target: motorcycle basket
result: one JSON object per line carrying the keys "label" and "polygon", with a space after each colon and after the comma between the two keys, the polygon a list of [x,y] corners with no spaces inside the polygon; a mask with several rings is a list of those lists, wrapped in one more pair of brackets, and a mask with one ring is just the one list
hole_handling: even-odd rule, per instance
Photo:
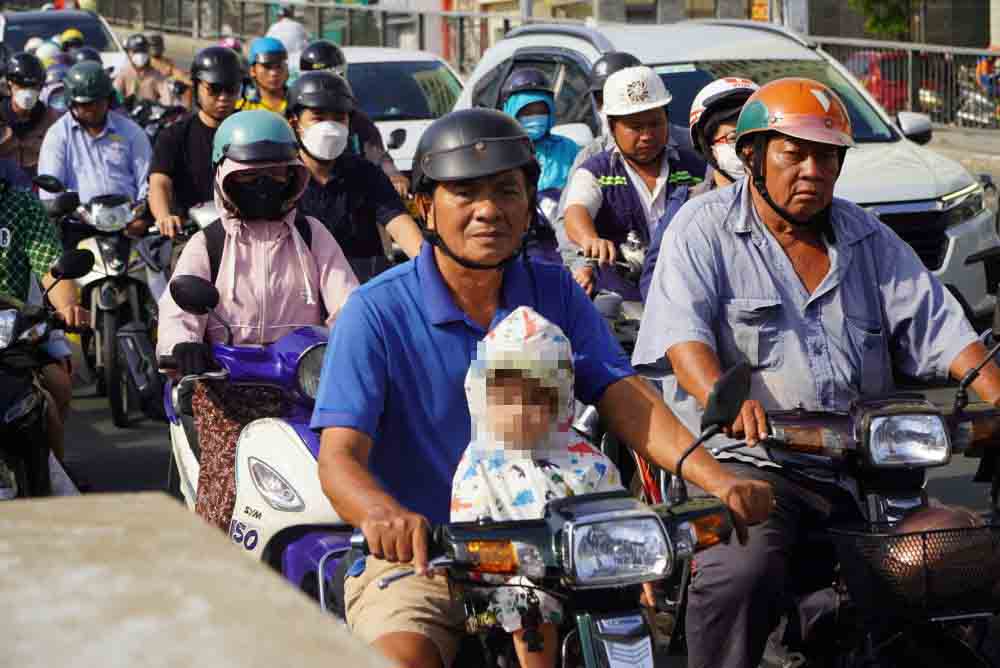
{"label": "motorcycle basket", "polygon": [[873,525],[864,529],[838,528],[829,530],[841,563],[842,574],[850,595],[862,614],[870,620],[903,619],[918,621],[1000,612],[1000,526],[937,530],[898,534],[891,532],[888,525]]}

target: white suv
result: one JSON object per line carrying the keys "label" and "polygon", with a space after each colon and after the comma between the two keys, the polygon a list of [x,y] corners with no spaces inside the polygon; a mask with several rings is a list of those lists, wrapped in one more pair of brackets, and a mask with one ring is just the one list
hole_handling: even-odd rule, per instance
{"label": "white suv", "polygon": [[928,268],[956,294],[969,316],[983,317],[992,311],[994,300],[987,290],[983,263],[965,264],[969,255],[1000,246],[993,212],[985,207],[983,187],[960,164],[920,146],[931,140],[931,121],[924,115],[902,112],[893,120],[843,66],[806,39],[768,24],[739,21],[689,21],[662,25],[603,25],[592,28],[559,24],[530,25],[514,30],[487,52],[469,78],[455,108],[496,107],[500,85],[514,66],[528,64],[545,70],[556,85],[558,131],[582,142],[600,127],[588,88],[591,65],[606,51],[627,51],[658,72],[673,95],[670,111],[671,123],[687,127],[690,104],[701,87],[721,76],[744,75],[761,84],[781,77],[802,76],[824,82],[839,94],[849,110],[857,147],[850,150],[837,186],[837,195],[869,208],[913,247]]}

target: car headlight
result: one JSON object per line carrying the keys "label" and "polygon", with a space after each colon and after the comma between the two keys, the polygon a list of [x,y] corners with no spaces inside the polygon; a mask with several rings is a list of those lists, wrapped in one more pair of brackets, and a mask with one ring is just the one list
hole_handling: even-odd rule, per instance
{"label": "car headlight", "polygon": [[966,187],[940,198],[945,218],[948,225],[953,225],[965,222],[976,216],[984,210],[985,206],[984,187],[979,183],[974,183]]}
{"label": "car headlight", "polygon": [[872,416],[868,424],[868,434],[866,440],[866,449],[870,464],[876,467],[929,467],[947,464],[950,458],[951,446],[948,431],[941,416],[930,414],[899,414],[891,415]]}
{"label": "car headlight", "polygon": [[7,348],[13,342],[16,328],[18,311],[14,309],[0,310],[0,349]]}
{"label": "car headlight", "polygon": [[276,510],[287,512],[298,512],[304,510],[305,505],[301,497],[291,484],[266,463],[254,457],[248,457],[248,465],[251,479],[256,489],[270,506]]}
{"label": "car headlight", "polygon": [[602,517],[586,518],[567,523],[563,535],[563,551],[569,560],[565,567],[567,574],[578,588],[621,586],[660,579],[669,575],[673,562],[673,548],[659,517],[651,513],[610,513]]}
{"label": "car headlight", "polygon": [[323,343],[313,346],[304,352],[299,359],[296,372],[297,381],[300,391],[310,399],[315,400],[318,390],[327,344]]}

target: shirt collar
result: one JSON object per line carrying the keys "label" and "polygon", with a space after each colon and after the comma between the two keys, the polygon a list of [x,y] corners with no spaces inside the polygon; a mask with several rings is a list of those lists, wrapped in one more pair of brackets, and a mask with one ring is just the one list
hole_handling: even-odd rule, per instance
{"label": "shirt collar", "polygon": [[[111,109],[109,109],[106,116],[105,125],[100,134],[94,139],[99,139],[109,134],[117,132],[117,126],[114,117],[115,116]],[[69,117],[72,130],[73,129],[78,129],[83,132],[87,131],[72,114],[69,110],[64,113]]]}
{"label": "shirt collar", "polygon": [[[831,223],[837,245],[843,246],[852,245],[864,239],[876,231],[876,226],[870,214],[835,197],[831,205]],[[728,216],[726,223],[733,233],[750,233],[754,242],[763,242],[762,228],[764,224],[754,206],[748,178],[738,180],[736,187],[737,191],[734,215]]]}
{"label": "shirt collar", "polygon": [[[455,302],[437,266],[433,245],[425,241],[416,260],[416,269],[429,319],[435,325],[467,320],[466,314]],[[501,291],[502,295],[501,304],[494,320],[520,305],[533,303],[530,277],[524,263],[519,257],[505,266]]]}

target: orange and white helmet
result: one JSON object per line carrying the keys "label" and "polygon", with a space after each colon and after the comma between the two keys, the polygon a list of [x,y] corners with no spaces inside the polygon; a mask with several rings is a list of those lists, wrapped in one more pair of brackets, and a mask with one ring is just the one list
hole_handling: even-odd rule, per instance
{"label": "orange and white helmet", "polygon": [[[753,80],[737,77],[724,77],[710,83],[700,90],[693,101],[689,116],[689,122],[692,144],[707,159],[711,154],[711,137],[706,137],[708,126],[713,124],[717,127],[719,123],[736,119],[744,104],[760,87]],[[713,134],[716,128],[710,128]]]}

